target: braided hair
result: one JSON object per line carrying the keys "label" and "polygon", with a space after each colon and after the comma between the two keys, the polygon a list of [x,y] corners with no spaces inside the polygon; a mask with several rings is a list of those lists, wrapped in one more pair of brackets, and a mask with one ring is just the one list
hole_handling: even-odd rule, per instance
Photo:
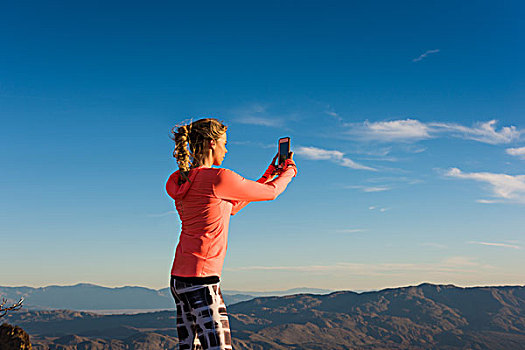
{"label": "braided hair", "polygon": [[190,169],[198,167],[202,165],[207,152],[209,148],[209,141],[218,139],[226,132],[227,128],[222,122],[214,118],[206,118],[184,124],[179,124],[172,128],[171,133],[171,137],[175,142],[175,148],[173,152],[173,156],[176,160],[178,164],[180,174],[179,181],[179,185],[189,180],[188,176]]}

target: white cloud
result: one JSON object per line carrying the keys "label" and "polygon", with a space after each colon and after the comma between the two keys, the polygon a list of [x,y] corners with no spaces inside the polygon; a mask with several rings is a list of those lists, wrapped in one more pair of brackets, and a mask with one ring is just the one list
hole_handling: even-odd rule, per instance
{"label": "white cloud", "polygon": [[391,190],[391,188],[387,186],[357,186],[351,185],[353,186],[345,186],[345,188],[352,189],[358,189],[364,192],[370,193],[373,192],[379,192]]}
{"label": "white cloud", "polygon": [[503,201],[499,200],[493,200],[483,199],[479,199],[475,201],[482,204],[491,204],[500,203]]}
{"label": "white cloud", "polygon": [[364,187],[361,189],[365,192],[378,192],[387,191],[391,189],[390,187],[386,186],[378,186],[376,187]]}
{"label": "white cloud", "polygon": [[[493,144],[499,144],[510,143],[519,139],[523,132],[514,126],[509,126],[503,127],[498,130],[496,128],[497,120],[492,120],[483,123],[479,122],[470,127],[454,123],[444,123],[438,122],[424,123],[415,119],[400,120],[373,122],[366,121],[361,124],[352,123],[344,125],[350,128],[347,133],[366,140],[373,140],[383,142],[413,142],[437,137],[441,135],[446,135],[459,138],[473,140],[484,143]],[[520,152],[518,148],[510,152]],[[415,151],[423,151],[426,149],[418,149]]]}
{"label": "white cloud", "polygon": [[376,139],[384,141],[412,141],[430,138],[429,129],[427,125],[415,119],[406,119],[404,120],[399,120],[380,122],[373,122],[365,121],[362,126],[357,128],[357,131],[361,133],[365,138]]}
{"label": "white cloud", "polygon": [[491,144],[496,144],[509,143],[519,139],[521,132],[515,126],[503,127],[498,131],[495,127],[497,120],[491,120],[483,123],[477,123],[472,127],[466,127],[458,124],[450,123],[431,123],[427,124],[432,128],[432,132],[446,132],[451,133],[452,136],[456,136],[481,142]]}
{"label": "white cloud", "polygon": [[[511,201],[521,203],[525,203],[525,175],[518,175],[514,176],[505,174],[500,174],[484,172],[476,173],[465,173],[457,168],[451,168],[446,174],[447,176],[478,181],[487,183],[491,185],[494,196],[500,198]],[[482,203],[489,203],[485,199]]]}
{"label": "white cloud", "polygon": [[469,244],[475,244],[479,245],[490,246],[506,248],[517,249],[521,249],[521,247],[517,245],[513,244],[502,243],[492,242],[486,242],[474,241],[470,241]]}
{"label": "white cloud", "polygon": [[424,53],[422,54],[418,57],[414,59],[413,58],[413,62],[417,62],[422,60],[428,56],[428,55],[440,52],[439,48],[434,50],[428,50]]}
{"label": "white cloud", "polygon": [[302,147],[298,147],[295,153],[309,159],[314,160],[327,160],[333,162],[342,166],[354,169],[363,170],[376,171],[376,169],[357,163],[350,159],[345,157],[344,153],[336,150],[327,150],[315,147],[304,147],[300,146]]}
{"label": "white cloud", "polygon": [[365,166],[355,162],[348,158],[344,157],[336,161],[338,163],[342,166],[351,168],[355,169],[364,170],[375,171],[377,170],[371,167]]}
{"label": "white cloud", "polygon": [[376,206],[369,206],[368,209],[371,210],[376,210],[376,209],[380,211],[380,212],[384,212],[390,209],[391,208],[380,208]]}
{"label": "white cloud", "polygon": [[344,157],[344,153],[336,150],[326,150],[314,147],[299,147],[297,153],[302,155],[310,159],[315,160],[325,160],[340,159]]}
{"label": "white cloud", "polygon": [[344,233],[356,233],[363,232],[366,230],[362,229],[339,229],[341,230],[337,230],[337,232]]}
{"label": "white cloud", "polygon": [[525,160],[525,147],[522,147],[518,148],[510,148],[506,149],[506,153],[510,155],[517,156]]}

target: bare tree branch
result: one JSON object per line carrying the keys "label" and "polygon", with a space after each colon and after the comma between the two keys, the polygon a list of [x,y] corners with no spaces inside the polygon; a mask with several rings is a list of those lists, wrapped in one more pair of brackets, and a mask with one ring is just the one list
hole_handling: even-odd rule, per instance
{"label": "bare tree branch", "polygon": [[2,301],[2,303],[0,305],[0,318],[4,316],[10,311],[15,311],[21,308],[24,300],[23,298],[20,298],[20,300],[11,306],[5,307],[5,306],[7,303],[7,299],[3,298]]}

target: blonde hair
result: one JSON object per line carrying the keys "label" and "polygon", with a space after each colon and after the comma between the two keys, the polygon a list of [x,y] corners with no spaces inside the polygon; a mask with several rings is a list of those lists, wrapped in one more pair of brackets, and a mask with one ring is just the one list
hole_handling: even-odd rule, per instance
{"label": "blonde hair", "polygon": [[207,151],[210,140],[217,140],[227,131],[227,126],[220,121],[214,118],[206,118],[185,124],[180,124],[173,127],[171,131],[172,135],[171,137],[175,142],[175,147],[173,155],[178,164],[180,173],[179,184],[183,183],[187,180],[189,181],[188,176],[190,169],[203,165],[203,161]]}

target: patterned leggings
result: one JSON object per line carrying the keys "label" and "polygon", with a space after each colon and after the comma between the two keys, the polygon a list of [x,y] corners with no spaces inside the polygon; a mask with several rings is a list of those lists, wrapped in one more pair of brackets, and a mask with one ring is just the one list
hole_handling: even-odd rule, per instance
{"label": "patterned leggings", "polygon": [[229,322],[225,304],[220,290],[219,283],[209,284],[196,284],[180,281],[172,277],[170,285],[171,292],[176,302],[177,314],[177,331],[179,339],[179,350],[197,350],[204,349],[215,350],[232,349]]}

